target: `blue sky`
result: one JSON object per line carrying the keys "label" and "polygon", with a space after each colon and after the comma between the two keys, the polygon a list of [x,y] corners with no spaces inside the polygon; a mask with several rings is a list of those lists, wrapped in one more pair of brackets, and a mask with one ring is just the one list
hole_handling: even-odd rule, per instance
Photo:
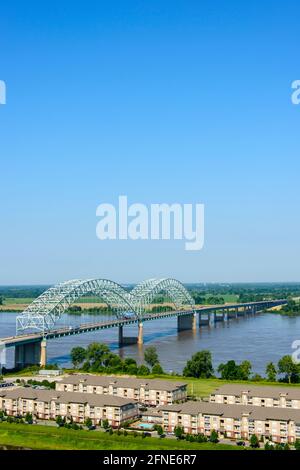
{"label": "blue sky", "polygon": [[[0,51],[0,78],[7,84],[7,104],[0,107],[0,156],[1,160],[0,209],[1,221],[0,244],[0,284],[50,283],[76,277],[107,277],[122,282],[133,282],[153,276],[172,276],[186,282],[217,281],[299,281],[299,171],[300,167],[299,148],[300,106],[291,105],[291,82],[300,78],[299,59],[299,30],[300,4],[296,1],[151,1],[46,1],[11,1],[1,5]],[[129,203],[205,203],[205,246],[201,252],[186,252],[182,241],[101,241],[96,238],[96,206],[103,202],[116,203],[120,194],[128,195]]]}

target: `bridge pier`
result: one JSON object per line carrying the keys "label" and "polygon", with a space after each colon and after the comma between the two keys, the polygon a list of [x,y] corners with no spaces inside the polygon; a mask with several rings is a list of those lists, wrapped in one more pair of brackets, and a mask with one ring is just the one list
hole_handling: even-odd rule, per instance
{"label": "bridge pier", "polygon": [[123,345],[123,339],[124,341],[123,332],[123,326],[119,326],[118,336],[119,346]]}
{"label": "bridge pier", "polygon": [[194,330],[196,329],[196,317],[194,313],[190,314],[184,315],[179,315],[177,318],[177,327],[178,331],[191,330],[191,329]]}
{"label": "bridge pier", "polygon": [[195,331],[197,330],[197,314],[195,313],[193,314],[192,325],[192,330]]}
{"label": "bridge pier", "polygon": [[144,344],[143,343],[143,323],[140,321],[139,320],[138,327],[138,334],[137,343],[140,345]]}
{"label": "bridge pier", "polygon": [[43,356],[43,363],[45,362],[46,358],[45,350],[45,346],[42,347],[42,341],[34,341],[36,342],[31,342],[23,344],[17,345],[15,348],[15,368],[24,368],[31,365],[40,365],[42,360],[42,354]]}
{"label": "bridge pier", "polygon": [[210,313],[209,316],[209,327],[214,327],[216,322],[216,311],[214,311]]}
{"label": "bridge pier", "polygon": [[41,367],[45,367],[47,362],[47,342],[45,338],[41,341],[40,346],[40,365]]}
{"label": "bridge pier", "polygon": [[138,338],[135,336],[124,336],[123,326],[121,325],[119,328],[118,337],[119,347],[121,347],[125,345],[130,345],[139,343],[138,342]]}

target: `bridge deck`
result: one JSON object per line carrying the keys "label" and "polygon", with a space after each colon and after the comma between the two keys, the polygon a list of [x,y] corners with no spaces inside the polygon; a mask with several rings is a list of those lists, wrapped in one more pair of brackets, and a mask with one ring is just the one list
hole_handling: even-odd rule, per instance
{"label": "bridge deck", "polygon": [[184,315],[189,315],[195,313],[205,313],[209,314],[211,312],[232,309],[250,307],[256,306],[262,308],[270,308],[281,305],[286,304],[287,300],[281,300],[229,304],[215,305],[199,307],[194,310],[187,310],[171,311],[147,314],[140,318],[135,317],[128,319],[117,319],[105,322],[99,322],[83,324],[76,327],[68,327],[60,328],[43,333],[39,332],[7,337],[0,339],[0,346],[7,348],[40,341],[44,338],[48,339],[52,339],[94,331],[133,324],[140,322],[155,320],[162,318],[176,317]]}

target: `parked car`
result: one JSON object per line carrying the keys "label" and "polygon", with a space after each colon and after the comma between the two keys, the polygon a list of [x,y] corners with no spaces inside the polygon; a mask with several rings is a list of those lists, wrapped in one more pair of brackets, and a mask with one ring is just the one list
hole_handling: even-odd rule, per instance
{"label": "parked car", "polygon": [[245,442],[243,441],[237,441],[237,443],[235,443],[239,446],[245,446]]}
{"label": "parked car", "polygon": [[0,388],[10,387],[14,386],[14,383],[12,382],[0,382]]}

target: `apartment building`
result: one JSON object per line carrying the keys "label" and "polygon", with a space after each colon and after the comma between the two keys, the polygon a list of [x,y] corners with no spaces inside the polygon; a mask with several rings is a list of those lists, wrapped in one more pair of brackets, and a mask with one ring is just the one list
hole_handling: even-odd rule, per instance
{"label": "apartment building", "polygon": [[123,398],[116,396],[66,392],[62,392],[55,390],[36,390],[29,388],[19,388],[0,391],[0,409],[12,416],[24,416],[28,412],[38,419],[54,419],[59,415],[66,418],[72,418],[75,423],[84,423],[87,418],[91,418],[94,425],[101,424],[102,420],[107,420],[112,427],[117,427],[125,421],[138,416],[138,408],[137,403],[130,399]]}
{"label": "apartment building", "polygon": [[187,402],[180,405],[173,405],[166,407],[161,407],[162,415],[162,425],[165,431],[172,432],[174,431],[175,426],[182,426],[185,433],[210,435],[211,431],[215,430],[222,435],[226,435],[229,438],[248,440],[254,433],[259,438],[272,439],[273,442],[285,443],[286,442],[292,443],[300,438],[300,410],[293,409],[237,405],[222,404],[218,404],[206,402]]}
{"label": "apartment building", "polygon": [[250,405],[264,407],[272,407],[285,408],[300,409],[300,387],[258,386],[235,384],[226,384],[217,389],[210,397],[209,401],[212,403],[231,404]]}
{"label": "apartment building", "polygon": [[130,377],[118,377],[100,376],[84,374],[78,375],[71,375],[56,382],[56,391],[64,391],[85,393],[117,396],[132,399],[149,406],[154,406],[172,404],[187,400],[187,384],[182,382],[176,382],[163,380],[142,378],[141,379]]}

